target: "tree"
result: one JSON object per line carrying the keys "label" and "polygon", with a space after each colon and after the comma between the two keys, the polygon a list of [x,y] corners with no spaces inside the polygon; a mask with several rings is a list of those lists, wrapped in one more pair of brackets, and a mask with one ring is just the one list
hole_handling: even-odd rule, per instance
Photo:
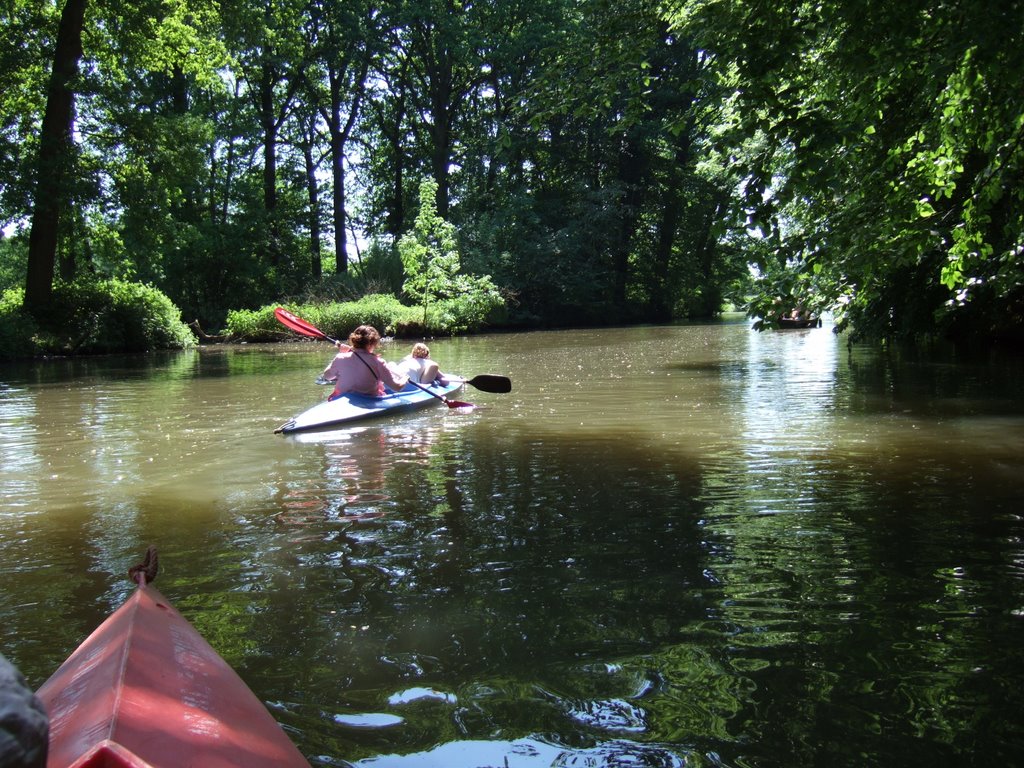
{"label": "tree", "polygon": [[[51,299],[59,248],[63,248],[64,277],[75,275],[74,247],[88,257],[88,238],[70,238],[70,226],[83,230],[105,189],[96,167],[102,164],[88,154],[95,146],[76,143],[75,137],[114,135],[108,113],[104,114],[105,95],[134,80],[129,61],[143,64],[150,73],[167,73],[171,91],[179,88],[182,77],[208,77],[221,60],[215,54],[218,47],[202,35],[201,26],[209,20],[209,7],[196,0],[189,3],[169,4],[140,0],[127,6],[122,3],[111,5],[105,0],[67,0],[58,23],[46,102],[41,120],[32,207],[24,307],[38,315],[45,310]],[[119,148],[108,160],[107,168],[126,156]],[[85,76],[79,72],[83,58],[89,63]],[[85,25],[87,11],[97,24]],[[82,47],[87,32],[89,49]]]}
{"label": "tree", "polygon": [[721,98],[704,53],[685,30],[671,30],[654,6],[640,2],[611,3],[595,0],[567,8],[564,30],[543,53],[521,109],[528,113],[537,146],[528,159],[538,170],[534,182],[537,217],[551,228],[558,269],[544,271],[545,280],[564,282],[557,294],[541,301],[565,304],[569,323],[601,319],[666,321],[681,315],[713,314],[721,308],[714,301],[721,257],[712,239],[732,215],[731,190],[724,175],[712,177],[698,168],[707,151],[709,130],[716,124]]}
{"label": "tree", "polygon": [[758,154],[739,152],[744,159],[748,208],[773,234],[776,262],[807,277],[821,293],[820,299],[840,308],[840,325],[866,336],[935,335],[964,336],[1020,335],[1024,326],[1024,269],[1020,256],[1024,233],[1024,96],[1015,83],[1024,59],[1019,30],[1024,28],[1024,7],[1015,2],[934,3],[930,0],[868,4],[846,0],[790,6],[760,6],[756,14],[738,0],[673,3],[675,24],[699,35],[702,46],[712,52],[721,77],[732,84],[739,117],[734,130],[722,134],[735,151],[756,141],[762,149]]}
{"label": "tree", "polygon": [[311,92],[317,94],[316,105],[328,131],[332,185],[333,225],[336,274],[346,274],[348,267],[345,155],[347,146],[352,136],[360,111],[371,61],[376,52],[372,43],[379,35],[376,26],[378,12],[371,4],[359,3],[315,2],[311,4],[311,36],[314,41],[314,58],[319,66],[312,71],[316,81],[311,82]]}
{"label": "tree", "polygon": [[432,305],[442,300],[457,300],[461,303],[479,305],[479,312],[465,314],[471,317],[481,317],[501,302],[499,295],[489,276],[471,276],[462,274],[455,227],[441,217],[437,210],[438,185],[434,179],[427,179],[420,184],[420,207],[414,228],[400,239],[398,249],[406,276],[403,291],[423,307],[423,327],[430,328],[428,312]]}
{"label": "tree", "polygon": [[[32,208],[32,191],[38,163],[39,120],[44,111],[47,93],[47,75],[52,68],[53,46],[51,39],[57,26],[58,9],[43,4],[20,2],[4,4],[0,11],[0,27],[5,31],[0,37],[0,226],[19,224],[30,215]],[[17,281],[23,284],[23,275]]]}
{"label": "tree", "polygon": [[470,94],[479,83],[481,74],[478,52],[481,48],[479,14],[484,10],[484,4],[459,2],[455,0],[411,0],[404,4],[398,37],[410,64],[410,71],[416,85],[413,94],[420,119],[418,126],[428,132],[431,172],[437,184],[437,209],[440,216],[448,217],[450,204],[451,170],[458,140],[458,126]]}
{"label": "tree", "polygon": [[62,216],[66,216],[68,205],[66,190],[70,174],[69,166],[72,161],[75,84],[82,55],[82,33],[87,0],[66,0],[60,19],[55,47],[45,110],[41,128],[28,259],[24,307],[33,314],[41,315],[50,305],[57,252],[58,232]]}
{"label": "tree", "polygon": [[420,184],[420,206],[413,230],[403,235],[398,244],[398,249],[406,276],[404,292],[418,302],[423,308],[423,324],[427,327],[427,314],[430,303],[442,297],[449,291],[460,268],[457,240],[454,226],[442,218],[437,210],[438,183],[430,178]]}

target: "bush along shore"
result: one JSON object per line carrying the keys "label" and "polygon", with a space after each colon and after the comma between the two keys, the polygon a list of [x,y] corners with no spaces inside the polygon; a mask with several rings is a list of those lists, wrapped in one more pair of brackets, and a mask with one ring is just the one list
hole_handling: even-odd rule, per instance
{"label": "bush along shore", "polygon": [[411,307],[403,304],[393,295],[371,294],[354,301],[325,303],[288,303],[268,305],[256,310],[237,310],[228,312],[225,333],[215,336],[206,335],[206,341],[271,341],[296,340],[296,334],[278,323],[273,310],[280,305],[311,323],[333,338],[347,338],[352,329],[361,324],[373,325],[382,335],[404,338],[451,335],[477,331],[502,319],[502,305],[485,297],[467,295],[458,299],[440,300],[426,307]]}
{"label": "bush along shore", "polygon": [[273,309],[282,305],[335,338],[346,338],[353,328],[363,323],[374,325],[383,335],[403,338],[457,334],[476,331],[502,318],[503,302],[495,296],[469,293],[454,299],[441,299],[425,306],[409,307],[392,295],[372,294],[352,301],[297,303],[284,301],[253,310],[243,309],[228,312],[224,328],[208,333],[195,321],[186,325],[173,301],[157,289],[147,285],[114,280],[56,286],[53,308],[40,320],[22,311],[22,289],[10,289],[0,294],[0,361],[38,357],[142,352],[192,348],[195,344],[293,341],[299,337],[276,321]]}
{"label": "bush along shore", "polygon": [[181,318],[181,312],[164,293],[149,285],[112,279],[61,283],[54,286],[53,300],[46,310],[35,316],[22,310],[24,292],[22,288],[11,288],[0,294],[0,360],[47,356],[134,353],[165,349],[184,349],[195,345],[197,339]]}

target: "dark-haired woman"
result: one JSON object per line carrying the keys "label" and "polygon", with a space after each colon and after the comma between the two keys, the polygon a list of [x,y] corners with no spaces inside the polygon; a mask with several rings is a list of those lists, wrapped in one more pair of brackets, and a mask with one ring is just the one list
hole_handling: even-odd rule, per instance
{"label": "dark-haired woman", "polygon": [[407,377],[393,370],[375,351],[380,342],[380,335],[374,327],[362,324],[350,333],[348,346],[338,341],[338,353],[324,371],[322,375],[322,379],[335,383],[334,393],[328,398],[332,400],[343,394],[354,393],[371,396],[382,396],[385,392],[385,385],[393,391],[400,391],[408,381]]}

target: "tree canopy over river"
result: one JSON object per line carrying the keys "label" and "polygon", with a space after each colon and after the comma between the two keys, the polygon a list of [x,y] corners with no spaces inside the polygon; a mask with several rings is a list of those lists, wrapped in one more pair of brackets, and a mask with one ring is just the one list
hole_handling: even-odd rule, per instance
{"label": "tree canopy over river", "polygon": [[1018,85],[1024,62],[1024,5],[1014,0],[833,0],[775,3],[740,0],[501,0],[223,0],[11,0],[0,11],[0,288],[39,317],[51,302],[54,285],[85,274],[150,283],[168,296],[186,317],[217,327],[230,309],[257,307],[284,296],[400,293],[404,281],[396,244],[412,229],[422,180],[436,184],[436,214],[456,227],[463,271],[490,278],[505,298],[509,324],[661,321],[714,314],[729,299],[764,317],[779,299],[835,310],[840,325],[869,336],[935,333],[958,337],[1020,336],[1024,323],[1024,93]]}

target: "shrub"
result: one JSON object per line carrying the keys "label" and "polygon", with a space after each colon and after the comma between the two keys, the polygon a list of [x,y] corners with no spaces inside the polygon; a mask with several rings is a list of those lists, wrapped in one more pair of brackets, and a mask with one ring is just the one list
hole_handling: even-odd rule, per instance
{"label": "shrub", "polygon": [[345,310],[331,319],[331,325],[335,330],[334,334],[340,338],[346,338],[353,328],[361,324],[373,325],[384,336],[394,335],[399,327],[418,314],[416,309],[403,305],[395,296],[384,294],[374,294],[362,297],[358,301],[343,305],[335,305]]}
{"label": "shrub", "polygon": [[133,352],[160,349],[184,349],[194,346],[195,339],[188,327],[181,319],[181,312],[166,295],[155,287],[138,283],[110,280],[105,282],[111,297],[110,311],[106,324],[107,330],[115,337],[120,336],[119,351]]}
{"label": "shrub", "polygon": [[[286,308],[333,338],[346,339],[353,329],[362,324],[374,325],[384,336],[395,334],[396,330],[418,314],[414,308],[406,307],[394,296],[378,294],[363,297],[356,301],[339,303],[287,304]],[[290,338],[297,338],[297,334],[287,329],[275,319],[274,310],[277,305],[269,305],[256,310],[234,310],[228,313],[227,330],[233,338],[255,341],[278,341]]]}
{"label": "shrub", "polygon": [[229,337],[235,340],[264,341],[272,340],[276,341],[285,339],[286,334],[285,329],[274,319],[273,312],[274,307],[270,306],[255,310],[242,309],[236,310],[229,310],[225,322],[225,329]]}
{"label": "shrub", "polygon": [[38,350],[35,337],[38,329],[33,318],[22,310],[24,291],[20,288],[11,288],[0,293],[0,359],[13,359],[33,356]]}
{"label": "shrub", "polygon": [[109,280],[87,280],[58,284],[54,289],[53,305],[36,333],[37,352],[53,354],[90,354],[124,352],[132,353],[163,349],[182,349],[194,346],[195,340],[190,330],[180,319],[180,312],[167,296],[152,286],[113,279]]}
{"label": "shrub", "polygon": [[[477,330],[505,308],[505,304],[496,289],[492,291],[473,290],[455,297],[438,301],[429,308],[429,328],[424,326],[422,309],[404,305],[395,296],[384,294],[367,295],[356,301],[335,303],[285,304],[285,308],[333,338],[345,340],[353,329],[362,324],[372,325],[384,336],[421,336],[427,333],[455,333]],[[233,339],[252,341],[277,341],[300,338],[297,334],[279,323],[274,315],[275,304],[255,310],[233,310],[227,314],[227,331]]]}

